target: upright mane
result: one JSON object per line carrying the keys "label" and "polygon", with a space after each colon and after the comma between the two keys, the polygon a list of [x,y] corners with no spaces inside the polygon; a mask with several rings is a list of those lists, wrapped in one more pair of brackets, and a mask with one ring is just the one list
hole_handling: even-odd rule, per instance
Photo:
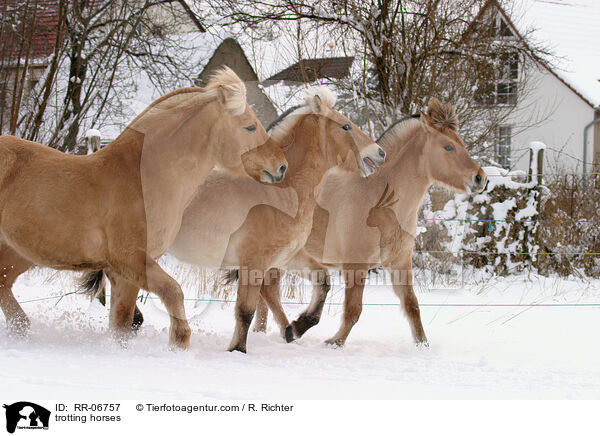
{"label": "upright mane", "polygon": [[[378,139],[377,143],[385,149],[389,153],[393,154],[398,151],[398,144],[404,143],[407,137],[414,133],[423,121],[418,113],[401,119],[390,126]],[[433,127],[445,133],[452,133],[453,136],[457,136],[459,122],[455,107],[446,103],[442,103],[436,98],[432,98],[428,106],[427,114],[433,124]]]}
{"label": "upright mane", "polygon": [[196,108],[218,97],[220,91],[226,93],[226,100],[225,107],[234,115],[239,115],[245,111],[246,107],[246,88],[244,84],[234,71],[227,67],[224,67],[213,74],[205,88],[195,87],[188,87],[175,90],[162,96],[153,102],[129,124],[130,126],[143,118],[157,116],[161,115],[163,111],[182,110]]}
{"label": "upright mane", "polygon": [[448,128],[457,133],[459,126],[459,122],[455,107],[447,103],[442,103],[436,98],[432,98],[428,106],[428,115],[433,121],[434,127],[440,130]]}
{"label": "upright mane", "polygon": [[418,116],[408,116],[394,123],[380,136],[376,142],[388,153],[388,160],[399,148],[398,144],[401,143],[417,129],[421,127],[421,121]]}
{"label": "upright mane", "polygon": [[277,141],[284,139],[298,122],[302,116],[313,113],[311,102],[315,96],[319,96],[321,103],[332,109],[336,101],[336,95],[326,87],[320,86],[315,88],[307,88],[303,104],[298,106],[293,107],[287,110],[276,120],[269,126],[269,130],[273,139]]}

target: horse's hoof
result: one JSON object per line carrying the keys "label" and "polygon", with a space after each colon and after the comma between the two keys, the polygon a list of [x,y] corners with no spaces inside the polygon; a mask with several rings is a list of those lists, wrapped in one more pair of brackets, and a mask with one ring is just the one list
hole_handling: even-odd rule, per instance
{"label": "horse's hoof", "polygon": [[291,324],[293,328],[296,338],[302,337],[306,331],[319,323],[319,316],[304,313],[299,316],[297,320],[293,321]]}
{"label": "horse's hoof", "polygon": [[429,342],[426,340],[422,340],[424,341],[417,341],[415,344],[417,349],[421,351],[429,348]]}
{"label": "horse's hoof", "polygon": [[170,332],[170,336],[169,345],[173,348],[177,348],[183,350],[189,349],[190,345],[191,337],[191,329],[187,323],[179,321],[171,325]]}
{"label": "horse's hoof", "polygon": [[29,318],[18,318],[7,322],[8,331],[10,336],[17,338],[26,338],[29,332],[31,324]]}
{"label": "horse's hoof", "polygon": [[285,330],[285,336],[284,336],[287,343],[290,343],[294,341],[295,339],[294,333],[292,325],[288,325]]}
{"label": "horse's hoof", "polygon": [[246,348],[245,346],[237,345],[232,347],[231,347],[227,350],[230,352],[238,351],[244,354],[247,354]]}
{"label": "horse's hoof", "polygon": [[332,338],[325,341],[325,344],[333,348],[340,348],[344,346],[345,342],[344,340]]}
{"label": "horse's hoof", "polygon": [[131,331],[134,333],[137,333],[142,325],[144,321],[144,318],[142,313],[136,306],[135,308],[133,320],[131,327]]}

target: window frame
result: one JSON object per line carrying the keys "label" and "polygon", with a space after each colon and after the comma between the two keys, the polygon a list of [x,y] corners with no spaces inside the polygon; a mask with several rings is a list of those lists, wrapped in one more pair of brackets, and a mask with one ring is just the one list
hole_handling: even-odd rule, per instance
{"label": "window frame", "polygon": [[510,168],[512,159],[512,140],[513,136],[512,131],[512,125],[499,125],[496,129],[495,154],[495,158],[496,162],[504,168]]}

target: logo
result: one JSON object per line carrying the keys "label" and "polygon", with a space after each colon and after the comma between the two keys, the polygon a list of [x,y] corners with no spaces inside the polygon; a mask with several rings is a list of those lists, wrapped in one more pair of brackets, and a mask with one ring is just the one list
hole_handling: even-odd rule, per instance
{"label": "logo", "polygon": [[48,429],[51,412],[45,408],[34,403],[22,401],[24,402],[18,402],[11,405],[2,405],[6,410],[6,428],[9,433],[14,433],[16,429]]}

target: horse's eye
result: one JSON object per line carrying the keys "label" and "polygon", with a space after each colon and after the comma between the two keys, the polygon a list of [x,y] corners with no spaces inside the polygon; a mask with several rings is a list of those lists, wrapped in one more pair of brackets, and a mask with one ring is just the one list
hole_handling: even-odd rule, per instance
{"label": "horse's eye", "polygon": [[348,124],[344,124],[346,125],[342,125],[341,128],[346,131],[349,131],[353,128]]}
{"label": "horse's eye", "polygon": [[254,132],[256,129],[256,124],[253,125],[245,127],[246,130],[250,132]]}
{"label": "horse's eye", "polygon": [[447,145],[443,148],[447,151],[453,151],[454,149],[455,148],[451,145]]}

